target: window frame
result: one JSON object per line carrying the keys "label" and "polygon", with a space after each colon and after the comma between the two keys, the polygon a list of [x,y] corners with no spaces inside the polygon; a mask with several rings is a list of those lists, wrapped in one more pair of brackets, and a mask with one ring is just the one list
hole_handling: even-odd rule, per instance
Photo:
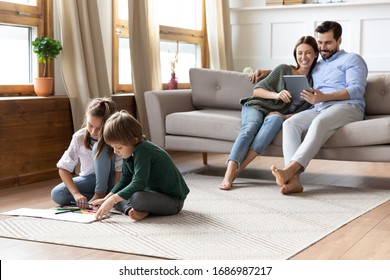
{"label": "window frame", "polygon": [[[202,30],[196,30],[160,25],[159,27],[160,41],[183,42],[195,44],[199,44],[201,48],[201,67],[205,68],[209,66],[206,23],[205,8],[205,0],[202,0]],[[113,93],[133,92],[133,84],[119,84],[119,37],[116,33],[117,28],[121,29],[121,37],[125,38],[129,38],[128,25],[127,21],[118,19],[118,0],[113,0],[113,18],[112,41],[113,39],[112,48],[112,62],[113,74],[112,78],[113,82]],[[178,89],[187,89],[191,87],[189,83],[178,83]],[[168,89],[168,84],[163,82],[163,89]]]}
{"label": "window frame", "polygon": [[113,0],[112,5],[112,12],[113,14],[112,23],[113,21],[112,28],[112,75],[113,93],[120,93],[133,92],[133,84],[119,84],[119,36],[116,32],[117,28],[121,30],[121,37],[129,39],[129,35],[128,22],[122,19],[119,19],[118,14],[118,0]]}
{"label": "window frame", "polygon": [[[0,1],[0,23],[19,26],[32,26],[36,28],[38,36],[53,36],[53,4],[52,0],[37,0],[37,5],[33,6]],[[33,82],[28,84],[12,85],[0,85],[0,96],[35,96]],[[54,74],[54,64],[52,60],[49,65],[49,73]],[[39,76],[42,76],[43,72],[43,66],[40,62],[38,72]]]}

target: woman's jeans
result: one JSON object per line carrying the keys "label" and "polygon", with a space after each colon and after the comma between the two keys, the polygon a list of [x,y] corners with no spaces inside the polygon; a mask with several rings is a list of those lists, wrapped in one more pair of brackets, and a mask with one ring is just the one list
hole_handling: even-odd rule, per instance
{"label": "woman's jeans", "polygon": [[238,163],[238,168],[243,161],[249,150],[250,149],[254,151],[258,154],[262,154],[272,141],[280,130],[283,123],[283,118],[276,114],[264,116],[264,114],[251,106],[242,106],[242,122],[239,134],[235,141],[228,159],[228,161],[232,160]]}
{"label": "woman's jeans", "polygon": [[[96,160],[94,160],[94,165],[95,173],[85,176],[78,176],[73,178],[74,182],[81,194],[85,196],[89,201],[95,194],[104,194],[108,193],[112,189],[114,185],[115,175],[115,159],[114,155],[110,155],[108,146],[105,146]],[[70,205],[72,200],[74,201],[73,195],[69,191],[65,184],[63,182],[58,185],[54,187],[51,193],[52,199],[55,202],[60,205]],[[93,147],[91,152],[93,157],[95,156],[97,149],[97,143],[95,143]]]}

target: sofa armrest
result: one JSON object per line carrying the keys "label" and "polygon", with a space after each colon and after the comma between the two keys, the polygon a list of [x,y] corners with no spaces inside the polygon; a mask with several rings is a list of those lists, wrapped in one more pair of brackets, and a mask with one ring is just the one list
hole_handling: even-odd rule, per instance
{"label": "sofa armrest", "polygon": [[167,115],[176,112],[180,112],[196,110],[192,104],[191,91],[189,88],[184,90],[169,90],[149,91],[145,92],[146,111],[150,132],[151,141],[163,148],[165,148],[165,140],[166,130],[165,119]]}

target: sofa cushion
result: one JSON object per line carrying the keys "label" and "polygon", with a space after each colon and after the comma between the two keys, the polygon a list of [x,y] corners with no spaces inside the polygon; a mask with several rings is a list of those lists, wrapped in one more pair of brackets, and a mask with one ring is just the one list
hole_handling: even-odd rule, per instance
{"label": "sofa cushion", "polygon": [[198,110],[194,111],[173,113],[166,116],[166,131],[168,135],[176,135],[196,137],[231,141],[235,141],[241,125],[241,112],[239,111],[211,109],[205,109],[203,110]]}
{"label": "sofa cushion", "polygon": [[191,68],[189,71],[193,105],[199,109],[209,108],[224,109],[230,109],[241,110],[241,106],[239,102],[241,98],[252,96],[253,88],[254,85],[249,81],[248,75],[240,72],[207,69],[201,68]]}
{"label": "sofa cushion", "polygon": [[328,140],[323,146],[328,148],[333,147],[343,147],[366,146],[388,144],[390,143],[390,116],[380,117],[374,116],[366,120],[354,122],[348,124],[338,129]]}
{"label": "sofa cushion", "polygon": [[366,107],[365,111],[367,115],[386,115],[390,114],[390,75],[381,74],[372,75],[368,76],[367,80],[367,84],[365,97],[366,103]]}

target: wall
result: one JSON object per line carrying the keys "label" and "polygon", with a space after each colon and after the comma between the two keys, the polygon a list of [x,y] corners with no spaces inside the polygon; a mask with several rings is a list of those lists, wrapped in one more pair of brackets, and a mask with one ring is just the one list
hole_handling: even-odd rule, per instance
{"label": "wall", "polygon": [[266,6],[262,4],[255,4],[256,1],[249,0],[230,0],[233,49],[233,54],[235,70],[240,71],[247,66],[260,69],[271,69],[282,63],[295,63],[292,54],[293,47],[298,38],[304,35],[315,35],[315,26],[326,20],[334,20],[340,22],[343,27],[343,41],[341,47],[347,51],[359,53],[367,62],[370,74],[377,73],[390,73],[390,36],[384,36],[390,28],[390,1],[351,1],[340,3],[307,4],[284,6]]}

